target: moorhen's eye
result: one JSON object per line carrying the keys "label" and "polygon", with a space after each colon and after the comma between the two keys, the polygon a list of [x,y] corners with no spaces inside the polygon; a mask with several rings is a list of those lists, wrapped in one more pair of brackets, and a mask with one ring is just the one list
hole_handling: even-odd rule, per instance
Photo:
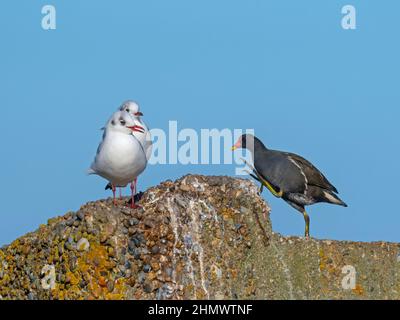
{"label": "moorhen's eye", "polygon": [[122,119],[120,119],[120,124],[124,126],[126,125],[126,121]]}

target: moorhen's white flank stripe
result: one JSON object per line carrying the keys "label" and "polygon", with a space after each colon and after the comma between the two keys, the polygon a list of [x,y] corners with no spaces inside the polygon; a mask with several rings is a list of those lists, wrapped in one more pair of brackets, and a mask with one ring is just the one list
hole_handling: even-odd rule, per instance
{"label": "moorhen's white flank stripe", "polygon": [[308,180],[304,172],[301,167],[293,158],[289,156],[288,158],[295,166],[299,168],[300,172],[304,178],[305,182],[304,184],[305,186],[304,194],[305,194],[308,188]]}

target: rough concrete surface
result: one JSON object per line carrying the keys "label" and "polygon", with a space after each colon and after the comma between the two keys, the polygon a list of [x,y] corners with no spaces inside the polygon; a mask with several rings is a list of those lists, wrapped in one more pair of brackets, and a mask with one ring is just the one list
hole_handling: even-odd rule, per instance
{"label": "rough concrete surface", "polygon": [[0,250],[0,299],[396,299],[400,298],[400,244],[382,242],[370,243],[307,239],[296,237],[285,237],[272,232],[268,206],[258,194],[258,189],[251,181],[226,177],[212,177],[189,175],[174,182],[168,181],[146,191],[140,202],[142,209],[130,209],[126,204],[127,198],[119,200],[117,206],[113,205],[111,199],[90,202],[82,206],[79,211],[49,220],[47,225],[41,225],[38,230],[21,237]]}

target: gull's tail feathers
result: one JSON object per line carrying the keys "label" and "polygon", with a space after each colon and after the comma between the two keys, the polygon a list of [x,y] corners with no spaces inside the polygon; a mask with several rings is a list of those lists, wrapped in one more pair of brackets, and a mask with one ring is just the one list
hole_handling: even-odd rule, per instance
{"label": "gull's tail feathers", "polygon": [[87,168],[86,174],[89,175],[96,174],[96,172],[92,167],[88,169]]}

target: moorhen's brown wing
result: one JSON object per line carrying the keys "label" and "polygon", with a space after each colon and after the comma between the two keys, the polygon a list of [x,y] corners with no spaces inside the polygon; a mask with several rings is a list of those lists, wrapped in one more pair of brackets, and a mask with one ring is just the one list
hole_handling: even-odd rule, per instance
{"label": "moorhen's brown wing", "polygon": [[337,189],[331,184],[328,180],[312,163],[300,156],[294,153],[284,152],[285,155],[297,163],[297,165],[301,167],[301,169],[306,176],[308,181],[308,185],[316,186],[333,192],[338,193]]}

